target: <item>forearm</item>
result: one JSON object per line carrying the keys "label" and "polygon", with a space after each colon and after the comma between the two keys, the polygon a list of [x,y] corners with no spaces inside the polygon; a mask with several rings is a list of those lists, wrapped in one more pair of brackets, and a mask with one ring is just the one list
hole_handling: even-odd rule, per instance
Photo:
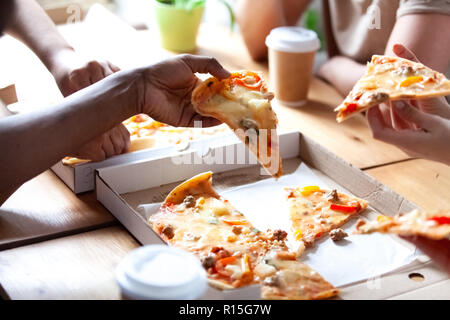
{"label": "forearm", "polygon": [[331,84],[338,90],[341,95],[346,96],[351,90],[356,82],[361,78],[364,73],[366,68],[364,65],[360,64],[349,58],[341,56],[335,56],[326,62],[319,70],[318,75],[329,82]]}
{"label": "forearm", "polygon": [[140,74],[135,71],[127,71],[118,73],[70,96],[64,100],[61,104],[31,113],[8,117],[0,120],[0,204],[20,185],[45,170],[65,156],[77,150],[82,146],[134,114],[138,113],[137,90]]}
{"label": "forearm", "polygon": [[241,30],[242,35],[249,52],[253,59],[258,60],[265,58],[267,55],[267,48],[265,44],[265,39],[272,29],[280,26],[291,25],[296,22],[309,2],[309,0],[285,0],[281,1],[277,0],[239,0],[236,12],[236,18]]}
{"label": "forearm", "polygon": [[392,32],[385,51],[389,55],[394,55],[392,51],[393,45],[398,43],[403,45],[412,51],[422,63],[440,72],[445,72],[448,67],[450,59],[450,16],[442,14],[413,14],[400,17],[397,21]]}
{"label": "forearm", "polygon": [[52,62],[54,56],[62,50],[73,50],[70,46],[59,33],[55,25],[35,0],[15,0],[11,18],[9,23],[6,27],[5,32],[20,40],[34,52],[46,66],[51,71],[53,67]]}

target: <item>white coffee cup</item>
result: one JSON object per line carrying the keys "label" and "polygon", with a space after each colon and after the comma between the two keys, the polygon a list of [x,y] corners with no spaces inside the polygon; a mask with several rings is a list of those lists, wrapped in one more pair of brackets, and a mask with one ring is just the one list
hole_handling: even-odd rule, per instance
{"label": "white coffee cup", "polygon": [[192,254],[184,250],[163,245],[147,245],[134,250],[127,255],[120,263],[116,269],[116,279],[121,290],[123,299],[140,300],[163,300],[167,299],[186,300],[196,299],[202,297],[207,287],[207,280],[206,273],[199,260]]}

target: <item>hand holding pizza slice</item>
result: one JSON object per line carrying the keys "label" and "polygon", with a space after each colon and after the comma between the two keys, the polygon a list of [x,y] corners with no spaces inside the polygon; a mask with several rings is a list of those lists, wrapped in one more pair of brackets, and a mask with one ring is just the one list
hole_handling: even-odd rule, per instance
{"label": "hand holding pizza slice", "polygon": [[422,99],[450,95],[450,81],[442,74],[427,67],[420,63],[397,57],[374,55],[370,63],[368,63],[366,73],[356,84],[352,90],[342,103],[334,110],[338,112],[337,121],[341,122],[351,117],[360,112],[385,102],[397,100],[410,99]]}
{"label": "hand holding pizza slice", "polygon": [[233,129],[238,138],[244,142],[253,153],[257,156],[258,160],[267,171],[276,178],[282,175],[281,159],[279,153],[278,138],[276,130],[278,119],[269,102],[274,98],[272,93],[268,92],[266,84],[260,74],[250,71],[233,72],[229,78],[220,80],[215,77],[208,79],[195,89],[192,95],[192,103],[196,111],[201,115],[215,118],[225,123]]}

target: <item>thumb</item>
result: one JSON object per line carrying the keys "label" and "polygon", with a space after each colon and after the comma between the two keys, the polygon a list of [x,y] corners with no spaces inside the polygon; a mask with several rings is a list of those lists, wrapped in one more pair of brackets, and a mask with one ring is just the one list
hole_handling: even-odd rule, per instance
{"label": "thumb", "polygon": [[398,57],[410,60],[416,62],[420,62],[413,52],[411,51],[406,47],[400,44],[394,44],[393,49],[393,51]]}
{"label": "thumb", "polygon": [[420,110],[424,111],[425,113],[432,114],[439,116],[446,119],[450,120],[450,106],[446,101],[444,97],[441,97],[437,98],[433,98],[427,99],[417,100],[416,104],[419,106]]}
{"label": "thumb", "polygon": [[438,120],[436,116],[425,113],[407,103],[403,101],[392,101],[392,107],[398,116],[405,120],[413,123],[417,125],[423,129],[427,129],[431,128],[435,125]]}

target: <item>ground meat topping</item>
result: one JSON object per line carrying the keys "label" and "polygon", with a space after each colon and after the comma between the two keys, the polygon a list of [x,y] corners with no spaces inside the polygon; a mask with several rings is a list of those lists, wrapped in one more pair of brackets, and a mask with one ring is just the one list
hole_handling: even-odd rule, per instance
{"label": "ground meat topping", "polygon": [[389,95],[387,93],[381,92],[375,92],[370,96],[370,100],[372,103],[379,102],[379,103],[383,102],[389,98]]}
{"label": "ground meat topping", "polygon": [[336,189],[334,189],[329,192],[325,194],[325,198],[330,202],[337,201],[339,200],[338,194]]}
{"label": "ground meat topping", "polygon": [[348,235],[345,231],[340,228],[338,228],[330,231],[330,236],[333,241],[339,241],[347,237]]}
{"label": "ground meat topping", "polygon": [[232,232],[237,235],[241,234],[242,230],[242,226],[236,226],[236,225],[232,227]]}
{"label": "ground meat topping", "polygon": [[167,225],[166,227],[165,225],[161,232],[169,239],[172,239],[174,236],[174,229],[171,225]]}
{"label": "ground meat topping", "polygon": [[273,232],[271,239],[272,240],[276,240],[280,241],[284,240],[287,236],[287,232],[283,231],[285,230],[278,229],[274,231]]}
{"label": "ground meat topping", "polygon": [[215,257],[211,255],[204,257],[201,260],[202,266],[206,269],[210,268],[214,266],[216,261]]}
{"label": "ground meat topping", "polygon": [[406,66],[404,65],[398,68],[398,69],[394,71],[395,74],[403,76],[409,76],[413,74],[414,74],[414,68],[411,66]]}
{"label": "ground meat topping", "polygon": [[302,240],[306,248],[312,247],[312,246],[314,242],[314,240],[308,237],[309,238],[303,238]]}
{"label": "ground meat topping", "polygon": [[183,204],[184,204],[186,208],[190,208],[195,206],[196,202],[195,198],[191,195],[189,195],[183,200]]}
{"label": "ground meat topping", "polygon": [[211,252],[215,254],[218,260],[219,259],[225,258],[231,256],[231,253],[227,250],[221,247],[213,247],[211,250]]}
{"label": "ground meat topping", "polygon": [[266,278],[265,278],[263,282],[264,285],[271,286],[278,286],[279,284],[279,278],[276,276],[271,276]]}

